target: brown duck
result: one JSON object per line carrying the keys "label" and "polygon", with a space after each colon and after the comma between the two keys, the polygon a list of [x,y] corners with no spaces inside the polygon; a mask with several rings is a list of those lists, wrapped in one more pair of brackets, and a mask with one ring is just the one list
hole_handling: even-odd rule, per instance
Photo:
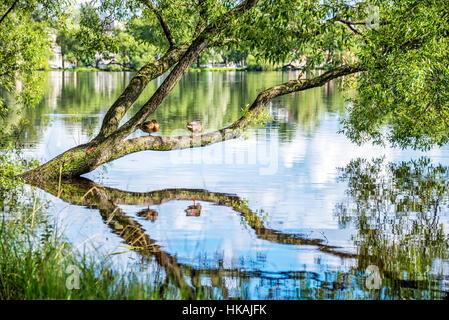
{"label": "brown duck", "polygon": [[189,122],[187,123],[186,128],[193,133],[199,133],[203,131],[203,127],[201,121],[199,120],[194,120],[196,121]]}
{"label": "brown duck", "polygon": [[159,122],[158,124],[157,120],[153,119],[153,120],[145,122],[141,125],[140,126],[139,128],[143,131],[150,134],[150,135],[155,132],[159,131]]}
{"label": "brown duck", "polygon": [[158,217],[158,212],[154,210],[148,208],[148,209],[143,210],[137,213],[137,215],[151,221],[156,221]]}
{"label": "brown duck", "polygon": [[186,216],[200,216],[202,208],[203,207],[199,204],[196,204],[195,200],[194,199],[194,204],[190,206],[185,210],[186,214]]}

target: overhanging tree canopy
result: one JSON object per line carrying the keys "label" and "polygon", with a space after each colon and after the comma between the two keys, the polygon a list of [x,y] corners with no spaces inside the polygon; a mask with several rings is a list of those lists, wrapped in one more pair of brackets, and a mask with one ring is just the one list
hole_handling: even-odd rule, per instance
{"label": "overhanging tree canopy", "polygon": [[[352,1],[338,0],[287,0],[283,1],[265,0],[225,1],[199,0],[142,0],[138,1],[112,0],[100,3],[99,9],[105,17],[124,17],[134,14],[140,14],[158,23],[167,51],[161,58],[142,67],[105,115],[100,131],[91,142],[71,149],[24,175],[28,179],[36,180],[78,176],[93,170],[101,165],[131,153],[146,150],[169,150],[202,146],[238,137],[251,122],[259,117],[265,105],[275,97],[316,87],[343,76],[355,75],[354,84],[358,89],[345,120],[344,132],[355,142],[370,140],[381,144],[387,141],[402,147],[426,148],[446,143],[449,136],[446,115],[449,105],[447,90],[448,21],[449,9],[444,0],[425,1],[403,0]],[[226,128],[196,136],[148,136],[127,139],[160,105],[203,50],[221,46],[236,48],[249,48],[256,51],[262,58],[274,61],[285,61],[307,55],[307,70],[312,70],[325,62],[329,70],[322,74],[277,85],[260,92],[242,117]],[[121,123],[125,115],[149,82],[169,70],[169,74],[150,99],[126,122]]]}

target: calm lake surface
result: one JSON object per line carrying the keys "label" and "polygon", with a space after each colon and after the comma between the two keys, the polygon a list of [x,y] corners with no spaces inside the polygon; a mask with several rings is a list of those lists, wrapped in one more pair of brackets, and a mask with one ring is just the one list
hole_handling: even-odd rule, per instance
{"label": "calm lake surface", "polygon": [[[334,82],[322,87],[273,100],[266,108],[274,119],[263,128],[252,128],[245,137],[202,148],[166,152],[148,151],[125,156],[90,173],[77,186],[63,185],[65,193],[59,197],[41,190],[41,198],[49,201],[48,212],[57,218],[68,240],[77,248],[102,257],[108,255],[115,268],[141,276],[159,273],[170,275],[176,285],[183,283],[193,288],[208,287],[217,297],[259,299],[398,299],[402,298],[435,299],[444,298],[449,291],[448,202],[449,172],[449,148],[433,149],[427,153],[368,145],[357,146],[338,132],[345,108],[345,97],[338,89],[341,83]],[[132,77],[132,73],[95,72],[49,72],[46,94],[39,106],[27,114],[34,128],[24,131],[25,155],[43,162],[76,145],[87,142],[98,129],[108,108]],[[208,131],[226,126],[240,117],[242,108],[251,103],[261,89],[298,77],[296,73],[268,72],[192,73],[187,74],[150,119],[157,119],[161,125],[160,135],[187,134],[185,123],[200,118]],[[163,79],[159,78],[149,86],[133,108],[131,114],[148,99]],[[185,211],[195,201],[203,206],[199,215],[190,215]],[[151,250],[139,250],[142,239],[151,244]],[[72,197],[76,192],[93,196]],[[138,130],[133,136],[145,134]]]}

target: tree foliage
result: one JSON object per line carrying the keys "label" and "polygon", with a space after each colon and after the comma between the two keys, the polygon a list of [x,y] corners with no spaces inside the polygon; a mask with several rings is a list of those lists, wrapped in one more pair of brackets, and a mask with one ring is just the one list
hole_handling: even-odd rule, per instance
{"label": "tree foliage", "polygon": [[[448,59],[448,37],[449,8],[444,0],[396,0],[392,1],[382,0],[357,1],[337,0],[286,0],[282,1],[262,0],[255,9],[247,12],[241,18],[230,21],[213,40],[222,50],[248,50],[258,59],[280,64],[306,56],[306,71],[325,65],[330,68],[349,62],[359,62],[363,70],[353,83],[358,93],[349,106],[348,115],[344,122],[343,132],[353,141],[359,143],[370,141],[379,144],[390,143],[395,146],[427,149],[435,145],[440,146],[448,142]],[[184,42],[200,28],[237,4],[236,1],[170,1],[157,1],[160,10],[170,27],[175,30],[174,37],[177,42]],[[161,33],[159,38],[164,39]]]}
{"label": "tree foliage", "polygon": [[365,70],[357,80],[357,95],[349,109],[349,115],[345,122],[345,132],[352,140],[360,143],[369,140],[379,144],[387,142],[403,148],[410,146],[419,149],[427,149],[435,145],[440,146],[447,143],[449,138],[448,115],[449,110],[448,81],[449,71],[448,67],[449,49],[448,43],[449,25],[449,8],[446,1],[374,1],[379,7],[380,22],[377,28],[363,30],[365,43],[359,46],[356,52]]}
{"label": "tree foliage", "polygon": [[[26,107],[35,105],[41,96],[43,75],[36,70],[46,67],[47,61],[50,54],[50,43],[47,32],[49,27],[61,13],[67,1],[61,0],[31,1],[10,1],[3,1],[0,8],[0,88],[4,93],[0,99],[0,115],[2,119],[0,134],[8,133],[15,128],[10,127],[3,121],[11,111],[7,108],[11,104],[18,104]],[[5,95],[10,97],[5,99]]]}

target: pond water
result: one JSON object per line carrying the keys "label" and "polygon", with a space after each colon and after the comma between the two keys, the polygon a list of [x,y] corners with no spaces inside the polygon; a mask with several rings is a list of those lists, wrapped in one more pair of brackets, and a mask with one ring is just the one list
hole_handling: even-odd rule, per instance
{"label": "pond water", "polygon": [[[108,253],[113,265],[120,270],[148,276],[158,270],[170,276],[175,285],[184,285],[196,290],[201,286],[208,287],[216,297],[259,299],[353,299],[444,298],[449,291],[448,202],[449,149],[445,147],[424,152],[352,144],[344,135],[337,133],[345,110],[345,98],[339,90],[341,83],[333,82],[323,87],[275,99],[266,106],[273,119],[264,128],[251,128],[245,137],[201,148],[165,152],[151,151],[135,153],[98,168],[77,182],[62,183],[63,194],[41,191],[41,197],[50,201],[49,212],[58,219],[68,240],[76,247],[103,256]],[[104,114],[132,77],[132,73],[94,72],[49,72],[45,97],[38,107],[28,112],[27,116],[33,125],[23,132],[26,156],[43,162],[73,146],[87,142],[98,130]],[[226,72],[187,73],[151,118],[157,119],[161,128],[157,135],[186,134],[185,123],[200,118],[207,131],[224,127],[240,117],[242,108],[251,103],[261,89],[298,77],[294,72]],[[135,112],[151,95],[164,78],[159,78],[149,85],[130,113]],[[194,202],[202,207],[200,212],[186,211]],[[138,130],[133,136],[145,134]]]}

